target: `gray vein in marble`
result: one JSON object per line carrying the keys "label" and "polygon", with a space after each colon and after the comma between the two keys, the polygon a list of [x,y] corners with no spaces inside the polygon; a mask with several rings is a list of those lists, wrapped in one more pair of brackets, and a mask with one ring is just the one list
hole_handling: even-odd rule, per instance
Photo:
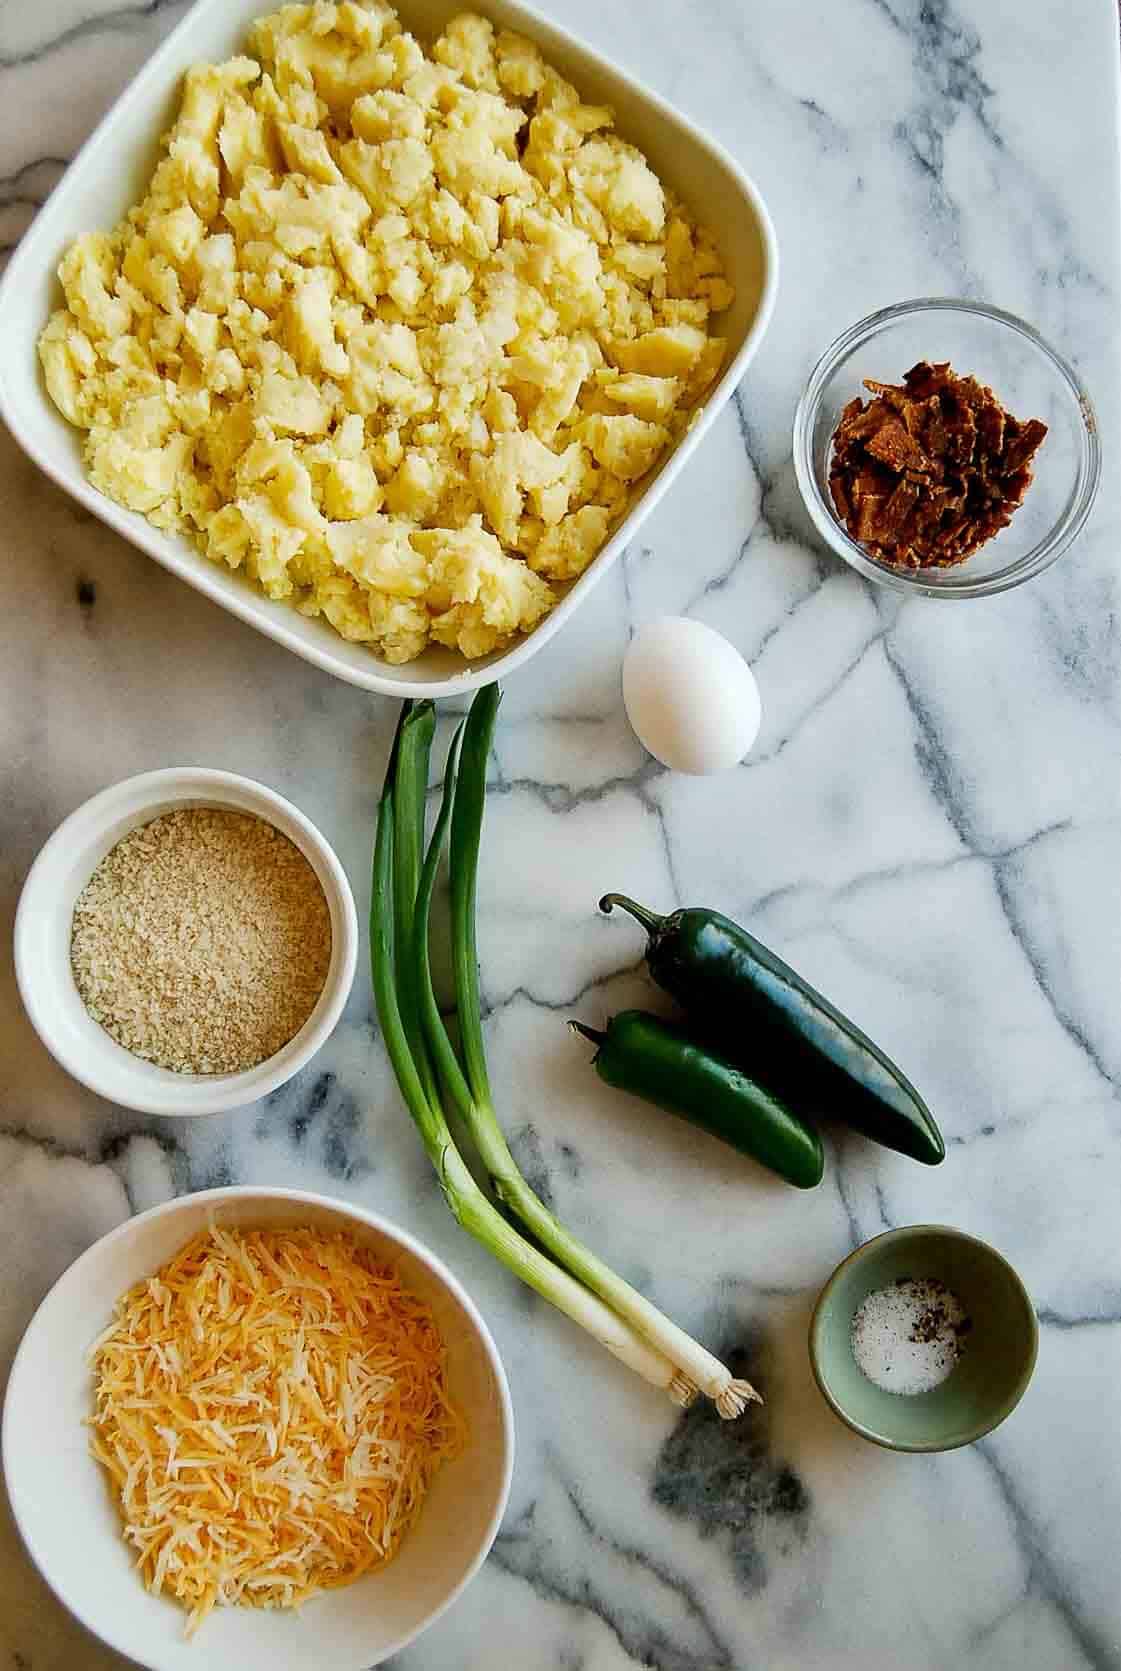
{"label": "gray vein in marble", "polygon": [[859,670],[869,653],[885,640],[889,629],[881,626],[867,638],[843,668],[822,691],[817,694],[806,708],[801,711],[792,727],[770,747],[753,752],[749,758],[750,766],[765,765],[779,758],[789,746],[795,742],[808,724],[812,722],[831,699],[841,691],[851,677]]}
{"label": "gray vein in marble", "polygon": [[199,1191],[228,1187],[245,1181],[236,1176],[228,1156],[219,1154],[208,1163],[205,1168],[199,1169],[191,1188]]}
{"label": "gray vein in marble", "polygon": [[755,1299],[770,1300],[803,1300],[808,1296],[816,1296],[820,1288],[818,1282],[788,1284],[768,1282],[759,1282],[738,1273],[722,1275],[719,1279],[719,1287],[730,1292],[742,1288]]}
{"label": "gray vein in marble", "polygon": [[749,14],[732,0],[731,6],[722,0],[719,8],[724,26],[729,30],[750,66],[751,73],[764,95],[770,94],[809,117],[811,127],[820,140],[823,149],[848,149],[849,141],[846,128],[815,99],[801,95],[784,85],[764,64],[757,42],[750,33]]}
{"label": "gray vein in marble", "polygon": [[894,1227],[894,1222],[889,1212],[885,1192],[879,1177],[874,1179],[874,1191],[876,1206],[882,1229],[887,1230]]}
{"label": "gray vein in marble", "polygon": [[[981,54],[981,40],[976,30],[958,23],[944,0],[922,0],[913,22],[904,19],[884,0],[871,0],[875,10],[911,41],[919,95],[909,115],[894,124],[894,135],[910,157],[915,169],[927,182],[929,205],[938,224],[951,231],[951,247],[961,292],[975,296],[982,287],[977,274],[970,267],[960,247],[961,210],[947,188],[944,176],[944,142],[963,110],[970,112],[988,142],[1003,150],[1003,142],[988,117],[985,102],[993,96],[993,89],[983,80],[973,61]],[[938,251],[943,261],[952,253],[943,244]]]}
{"label": "gray vein in marble", "polygon": [[[695,593],[686,602],[681,613],[687,616],[691,615],[702,601],[715,595],[724,590],[737,573],[746,555],[754,533],[754,526],[727,565],[705,580]],[[784,624],[792,611],[788,611],[780,624]]]}
{"label": "gray vein in marble", "polygon": [[938,875],[975,864],[984,864],[995,867],[1006,861],[1013,861],[1042,841],[1053,836],[1092,827],[1092,821],[1082,821],[1076,826],[1068,818],[1042,827],[1010,846],[997,849],[987,849],[980,843],[945,859],[904,861],[899,864],[873,867],[834,885],[818,883],[809,878],[793,881],[755,897],[751,902],[751,915],[759,915],[790,898],[814,891],[833,901],[840,901],[882,884]]}
{"label": "gray vein in marble", "polygon": [[556,1158],[554,1163],[547,1154],[540,1132],[533,1121],[527,1121],[507,1133],[509,1146],[519,1168],[531,1188],[550,1210],[556,1210],[556,1201],[552,1183],[553,1172],[560,1171],[570,1183],[578,1183],[584,1174],[584,1162],[574,1145],[567,1141],[553,1141],[549,1147]]}
{"label": "gray vein in marble", "polygon": [[[988,104],[996,96],[978,67],[984,48],[978,29],[958,16],[948,0],[919,0],[909,19],[884,0],[870,0],[875,10],[913,44],[913,64],[920,91],[911,115],[895,124],[895,136],[909,153],[917,170],[929,180],[930,205],[936,217],[953,228],[953,249],[963,295],[983,296],[987,287],[959,248],[963,209],[947,188],[944,172],[945,139],[963,112],[973,119],[977,131],[1006,168],[1015,169],[1018,192],[1031,199],[1032,253],[1043,246],[1057,250],[1050,266],[1035,265],[1039,283],[1064,288],[1076,283],[1106,297],[1111,291],[1069,247],[1069,217],[1022,160],[1012,155]],[[941,247],[939,254],[944,260],[949,252]]]}
{"label": "gray vein in marble", "polygon": [[531,1189],[550,1211],[555,1211],[556,1202],[540,1136],[533,1122],[527,1122],[507,1134],[508,1145],[519,1169]]}
{"label": "gray vein in marble", "polygon": [[186,1152],[166,1131],[153,1123],[120,1132],[101,1135],[84,1147],[63,1142],[48,1134],[39,1133],[26,1126],[8,1123],[0,1125],[0,1136],[35,1146],[53,1157],[79,1160],[89,1165],[112,1164],[120,1160],[133,1140],[143,1139],[155,1143],[168,1158],[178,1164],[186,1163]]}
{"label": "gray vein in marble", "polygon": [[[730,398],[746,460],[759,490],[759,510],[734,554],[724,567],[709,575],[680,611],[690,616],[704,600],[726,590],[760,536],[769,536],[777,546],[805,548],[809,538],[807,531],[812,527],[797,492],[791,455],[786,454],[786,464],[776,473],[767,472],[762,462],[762,445],[754,433],[745,405],[750,379],[745,379]],[[773,637],[788,625],[803,605],[811,599],[834,571],[832,563],[819,552],[810,586],[792,595],[781,617],[753,647],[751,659],[757,660]]]}
{"label": "gray vein in marble", "polygon": [[187,1192],[192,1188],[191,1165],[189,1157],[183,1148],[164,1130],[154,1126],[147,1126],[109,1137],[98,1147],[97,1162],[111,1166],[120,1176],[133,1211],[137,1210],[127,1171],[131,1145],[140,1139],[154,1144],[163,1157],[171,1173],[176,1191]]}
{"label": "gray vein in marble", "polygon": [[632,542],[623,549],[619,561],[619,570],[622,580],[628,643],[634,637],[632,581],[632,566],[635,560],[636,548],[640,559],[644,560],[652,556],[652,548]]}
{"label": "gray vein in marble", "polygon": [[[537,1595],[590,1613],[602,1622],[632,1661],[653,1671],[731,1671],[737,1661],[706,1610],[694,1587],[641,1546],[615,1538],[594,1521],[574,1484],[564,1477],[555,1458],[548,1472],[559,1485],[579,1531],[581,1558],[595,1552],[585,1571],[573,1572],[570,1564],[554,1559],[551,1541],[535,1537],[535,1504],[531,1504],[511,1529],[500,1534],[491,1558],[499,1569],[530,1584]],[[653,1581],[655,1591],[663,1591],[678,1604],[693,1640],[653,1619],[633,1602],[624,1583],[611,1591],[599,1583],[604,1563],[617,1561],[626,1572]]]}
{"label": "gray vein in marble", "polygon": [[190,1158],[181,1145],[164,1130],[153,1124],[102,1136],[85,1147],[62,1142],[50,1135],[36,1132],[25,1126],[8,1123],[0,1125],[0,1137],[37,1150],[52,1160],[75,1160],[89,1167],[107,1166],[118,1176],[132,1212],[139,1210],[129,1176],[132,1144],[139,1142],[151,1143],[160,1152],[178,1193],[206,1186],[193,1175]]}
{"label": "gray vein in marble", "polygon": [[872,0],[876,7],[899,30],[913,42],[917,67],[926,82],[951,106],[962,106],[972,114],[990,142],[1002,150],[1004,146],[1002,137],[988,116],[986,101],[993,97],[993,89],[984,80],[973,62],[981,55],[981,39],[976,29],[958,21],[946,0],[922,0],[916,9],[914,25],[910,25],[884,0]]}
{"label": "gray vein in marble", "polygon": [[830,1172],[848,1227],[848,1243],[850,1248],[855,1248],[866,1238],[861,1226],[860,1221],[851,1199],[845,1165],[844,1140],[833,1143],[832,1165]]}
{"label": "gray vein in marble", "polygon": [[1090,606],[1080,617],[1062,616],[1048,595],[1037,598],[1037,612],[1047,644],[1063,668],[1068,684],[1078,689],[1087,705],[1097,713],[1109,713],[1117,724],[1121,724],[1121,634],[1118,630],[1118,615],[1115,605],[1115,588],[1106,586],[1101,597],[1087,600]]}
{"label": "gray vein in marble", "polygon": [[[979,1140],[993,1137],[998,1131],[996,1124],[991,1122],[986,1122],[971,1133],[965,1134],[952,1134],[946,1138],[947,1147],[964,1148]],[[1002,1121],[999,1130],[1003,1134],[1016,1127],[1019,1122],[1006,1119]]]}
{"label": "gray vein in marble", "polygon": [[[747,1595],[759,1593],[768,1581],[767,1539],[773,1534],[784,1556],[806,1539],[812,1504],[806,1486],[790,1464],[773,1455],[770,1437],[770,1405],[766,1402],[734,1425],[723,1424],[708,1402],[700,1401],[682,1414],[660,1451],[650,1492],[655,1502],[675,1516],[688,1520],[704,1540],[717,1539],[731,1566],[738,1586]],[[762,1338],[753,1332],[749,1340],[725,1341],[717,1351],[735,1375],[748,1375],[767,1399],[772,1396]]]}
{"label": "gray vein in marble", "polygon": [[487,993],[485,999],[485,1017],[488,1021],[521,1002],[558,1014],[567,1016],[581,1006],[591,995],[601,992],[618,980],[641,973],[646,965],[641,957],[591,976],[573,991],[557,999],[537,993],[523,983],[496,995],[492,992]]}
{"label": "gray vein in marble", "polygon": [[[759,488],[760,502],[756,524],[748,533],[741,551],[742,557],[760,527],[771,535],[778,544],[795,544],[802,548],[809,544],[817,559],[818,579],[823,581],[836,571],[835,563],[816,539],[812,523],[801,499],[794,474],[791,445],[784,436],[784,445],[778,448],[778,466],[768,468],[764,462],[766,447],[746,409],[752,382],[749,373],[733,393],[731,402],[745,456]],[[804,599],[796,599],[795,607]]]}
{"label": "gray vein in marble", "polygon": [[51,1157],[77,1160],[89,1165],[97,1165],[100,1157],[89,1149],[63,1143],[48,1135],[36,1133],[21,1125],[6,1123],[0,1126],[0,1137],[38,1148]]}
{"label": "gray vein in marble", "polygon": [[[1028,1578],[1025,1595],[1038,1594],[1062,1620],[1079,1652],[1080,1660],[1093,1671],[1114,1671],[1117,1664],[1116,1644],[1106,1641],[1097,1627],[1086,1618],[1074,1600],[1053,1559],[1043,1545],[1040,1531],[1026,1508],[1009,1472],[999,1459],[993,1441],[981,1440],[972,1448],[990,1474],[1009,1518],[1014,1538],[1026,1565]],[[1076,1671],[1070,1664],[1064,1671]]]}
{"label": "gray vein in marble", "polygon": [[843,126],[813,98],[805,97],[796,97],[796,104],[811,118],[811,124],[824,144],[837,149],[849,149],[849,138],[847,132]]}
{"label": "gray vein in marble", "polygon": [[1045,968],[1045,962],[1032,944],[1030,927],[1023,916],[1015,882],[1014,872],[1008,869],[1016,863],[1014,855],[1011,859],[993,861],[993,879],[1002,913],[1014,940],[1029,966],[1036,984],[1060,1027],[1094,1067],[1106,1085],[1116,1087],[1117,1082],[1078,1017],[1063,1005]]}
{"label": "gray vein in marble", "polygon": [[[316,1075],[302,1102],[293,1110],[287,1111],[291,1096],[289,1087],[274,1095],[277,1105],[285,1110],[288,1132],[295,1150],[304,1154],[313,1142],[328,1176],[338,1181],[350,1181],[369,1171],[368,1163],[353,1156],[352,1146],[361,1126],[361,1110],[354,1095],[340,1084],[335,1072],[325,1071]],[[267,1098],[259,1129],[267,1127],[274,1098]]]}
{"label": "gray vein in marble", "polygon": [[507,778],[502,772],[499,753],[496,757],[498,771],[488,786],[488,793],[506,795],[525,793],[538,800],[553,813],[569,812],[576,807],[599,804],[618,792],[632,794],[657,824],[673,897],[680,899],[672,846],[663,811],[656,798],[647,793],[647,785],[668,774],[667,768],[646,755],[631,773],[615,775],[597,784],[577,790],[562,783],[551,783],[527,777]]}
{"label": "gray vein in marble", "polygon": [[68,165],[68,159],[51,156],[44,156],[30,161],[0,179],[0,260],[10,254]]}
{"label": "gray vein in marble", "polygon": [[110,11],[84,18],[58,34],[24,51],[12,52],[0,48],[0,72],[28,67],[73,44],[94,35],[110,32],[131,30],[137,22],[150,19],[166,10],[176,8],[182,4],[182,0],[141,0],[138,4],[116,8]]}
{"label": "gray vein in marble", "polygon": [[890,638],[883,636],[885,657],[899,683],[916,731],[916,756],[927,785],[953,831],[967,850],[974,851],[961,785],[955,779],[955,768],[942,743],[933,715],[917,690],[900,657],[894,650]]}
{"label": "gray vein in marble", "polygon": [[[884,638],[885,654],[902,688],[918,734],[918,755],[926,782],[956,835],[971,854],[985,858],[975,845],[975,827],[971,819],[966,791],[942,742],[934,718],[888,639]],[[1107,1084],[1114,1083],[1108,1069],[1077,1018],[1065,1011],[1054,991],[1041,959],[1030,942],[1030,930],[1020,911],[1011,882],[1004,871],[1011,855],[992,859],[992,872],[997,899],[1010,933],[1029,966],[1039,990],[1062,1030],[1088,1059]],[[1032,840],[1045,832],[1035,831]]]}
{"label": "gray vein in marble", "polygon": [[655,801],[645,793],[647,785],[667,775],[667,768],[647,756],[632,772],[614,775],[590,786],[577,789],[562,782],[553,782],[524,776],[507,777],[500,771],[488,787],[490,795],[528,794],[542,803],[551,813],[567,813],[581,806],[598,804],[618,793],[632,793],[649,812],[657,816],[661,813]]}
{"label": "gray vein in marble", "polygon": [[1061,1332],[1090,1328],[1114,1326],[1121,1324],[1121,1295],[1109,1295],[1107,1303],[1114,1309],[1104,1309],[1083,1315],[1066,1315],[1048,1307],[1039,1309],[1036,1314],[1040,1326],[1057,1330]]}
{"label": "gray vein in marble", "polygon": [[507,731],[518,727],[525,728],[546,723],[551,727],[562,729],[591,726],[600,727],[617,718],[614,714],[603,711],[594,712],[568,711],[556,714],[550,714],[534,709],[530,709],[504,719],[504,726]]}
{"label": "gray vein in marble", "polygon": [[[8,175],[0,178],[0,208],[14,203],[36,208],[40,207],[64,170],[69,166],[70,159],[46,155],[27,162]],[[36,178],[42,172],[55,177],[44,183],[41,192]]]}
{"label": "gray vein in marble", "polygon": [[[803,591],[795,595],[792,602],[779,619],[765,631],[754,648],[754,652],[751,659],[757,661],[775,638],[793,623],[800,610],[814,599],[828,579],[828,575],[822,566],[811,584]],[[727,583],[735,571],[734,567],[724,578],[723,584]],[[753,753],[751,757],[753,761],[758,757]],[[716,586],[709,590],[718,590]]]}

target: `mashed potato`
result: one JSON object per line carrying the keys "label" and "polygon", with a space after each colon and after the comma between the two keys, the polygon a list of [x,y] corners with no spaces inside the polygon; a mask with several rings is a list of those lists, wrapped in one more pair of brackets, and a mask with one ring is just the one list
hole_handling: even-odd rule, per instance
{"label": "mashed potato", "polygon": [[58,268],[67,306],[52,315],[38,346],[49,392],[66,418],[86,431],[85,460],[94,486],[162,529],[187,532],[207,555],[395,664],[415,658],[431,640],[479,658],[535,625],[592,559],[626,511],[636,485],[680,435],[722,364],[725,344],[707,325],[733,299],[710,239],[695,227],[636,150],[614,135],[610,110],[585,104],[528,41],[467,12],[455,18],[427,55],[382,0],[286,6],[254,25],[248,55],[188,72],[180,110],[144,199],[112,234],[78,238]]}

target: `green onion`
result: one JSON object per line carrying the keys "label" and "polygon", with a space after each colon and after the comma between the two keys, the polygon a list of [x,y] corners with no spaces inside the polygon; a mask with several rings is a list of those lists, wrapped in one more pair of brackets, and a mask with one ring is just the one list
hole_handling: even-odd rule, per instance
{"label": "green onion", "polygon": [[421,1022],[445,1089],[456,1103],[497,1195],[518,1217],[538,1243],[676,1366],[681,1397],[698,1388],[715,1401],[721,1416],[736,1417],[757,1394],[748,1382],[734,1378],[724,1365],[573,1236],[529,1186],[514,1161],[493,1108],[482,1029],[475,928],[478,865],[486,788],[486,769],[500,697],[497,684],[481,690],[472,705],[463,738],[455,788],[450,848],[454,979],[466,1080],[459,1074],[432,991],[427,945],[428,912],[435,874],[434,841],[423,869],[413,946]]}
{"label": "green onion", "polygon": [[[434,1087],[431,1065],[414,1054],[402,1013],[402,998],[412,1002],[416,990],[411,976],[404,977],[409,946],[417,942],[416,922],[410,922],[396,868],[395,838],[400,829],[410,856],[412,837],[407,827],[416,814],[416,796],[398,811],[395,782],[402,760],[409,761],[414,725],[422,736],[428,725],[422,709],[407,709],[400,725],[378,811],[370,916],[371,972],[379,1020],[394,1074],[456,1221],[529,1286],[580,1325],[626,1365],[654,1385],[673,1390],[674,1366],[604,1303],[534,1247],[504,1218],[475,1182],[452,1137]],[[429,897],[452,802],[453,772],[448,771],[428,886]]]}
{"label": "green onion", "polygon": [[490,1107],[491,1095],[482,1030],[476,931],[476,888],[486,786],[486,772],[501,695],[497,682],[480,690],[471,705],[463,746],[462,774],[457,787],[450,850],[453,969],[462,1047],[468,1080],[476,1102]]}
{"label": "green onion", "polygon": [[410,951],[414,927],[414,909],[420,870],[431,747],[435,730],[435,707],[431,701],[404,704],[395,737],[390,767],[394,782],[393,871],[393,921],[398,952],[398,982],[402,1024],[422,1084],[430,1102],[436,1099],[436,1089],[424,1045],[413,975],[414,961]]}

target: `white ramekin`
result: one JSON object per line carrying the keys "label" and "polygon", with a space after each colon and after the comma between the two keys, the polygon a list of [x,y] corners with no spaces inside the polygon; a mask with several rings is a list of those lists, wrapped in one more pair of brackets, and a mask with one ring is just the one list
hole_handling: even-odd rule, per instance
{"label": "white ramekin", "polygon": [[[22,891],[15,921],[14,958],[18,987],[29,1018],[47,1049],[67,1072],[98,1095],[132,1110],[173,1117],[222,1112],[260,1099],[288,1080],[319,1050],[338,1022],[354,979],[359,931],[352,892],[339,860],[325,838],[295,806],[263,785],[235,774],[198,767],[174,767],[134,776],[102,791],[73,812],[51,836],[33,864]],[[256,814],[287,836],[308,859],[321,883],[331,916],[332,948],[326,983],[311,1015],[287,1045],[254,1068],[231,1074],[195,1075],[176,1073],[143,1060],[120,1046],[86,1011],[73,977],[70,953],[72,915],[76,901],[97,864],[129,831],[170,810],[187,806],[209,806]]]}

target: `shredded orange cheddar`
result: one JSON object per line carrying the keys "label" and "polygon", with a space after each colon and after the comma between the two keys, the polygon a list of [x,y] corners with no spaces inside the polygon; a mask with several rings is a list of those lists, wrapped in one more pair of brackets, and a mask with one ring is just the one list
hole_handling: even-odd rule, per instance
{"label": "shredded orange cheddar", "polygon": [[194,1237],[166,1266],[118,1300],[114,1321],[93,1347],[96,1401],[91,1449],[109,1474],[129,1541],[148,1589],[168,1592],[189,1610],[188,1636],[216,1604],[295,1607],[319,1590],[341,1586],[393,1558],[440,1464],[461,1450],[464,1425],[448,1399],[443,1344],[428,1307],[352,1236],[302,1229],[272,1231],[211,1228]]}

